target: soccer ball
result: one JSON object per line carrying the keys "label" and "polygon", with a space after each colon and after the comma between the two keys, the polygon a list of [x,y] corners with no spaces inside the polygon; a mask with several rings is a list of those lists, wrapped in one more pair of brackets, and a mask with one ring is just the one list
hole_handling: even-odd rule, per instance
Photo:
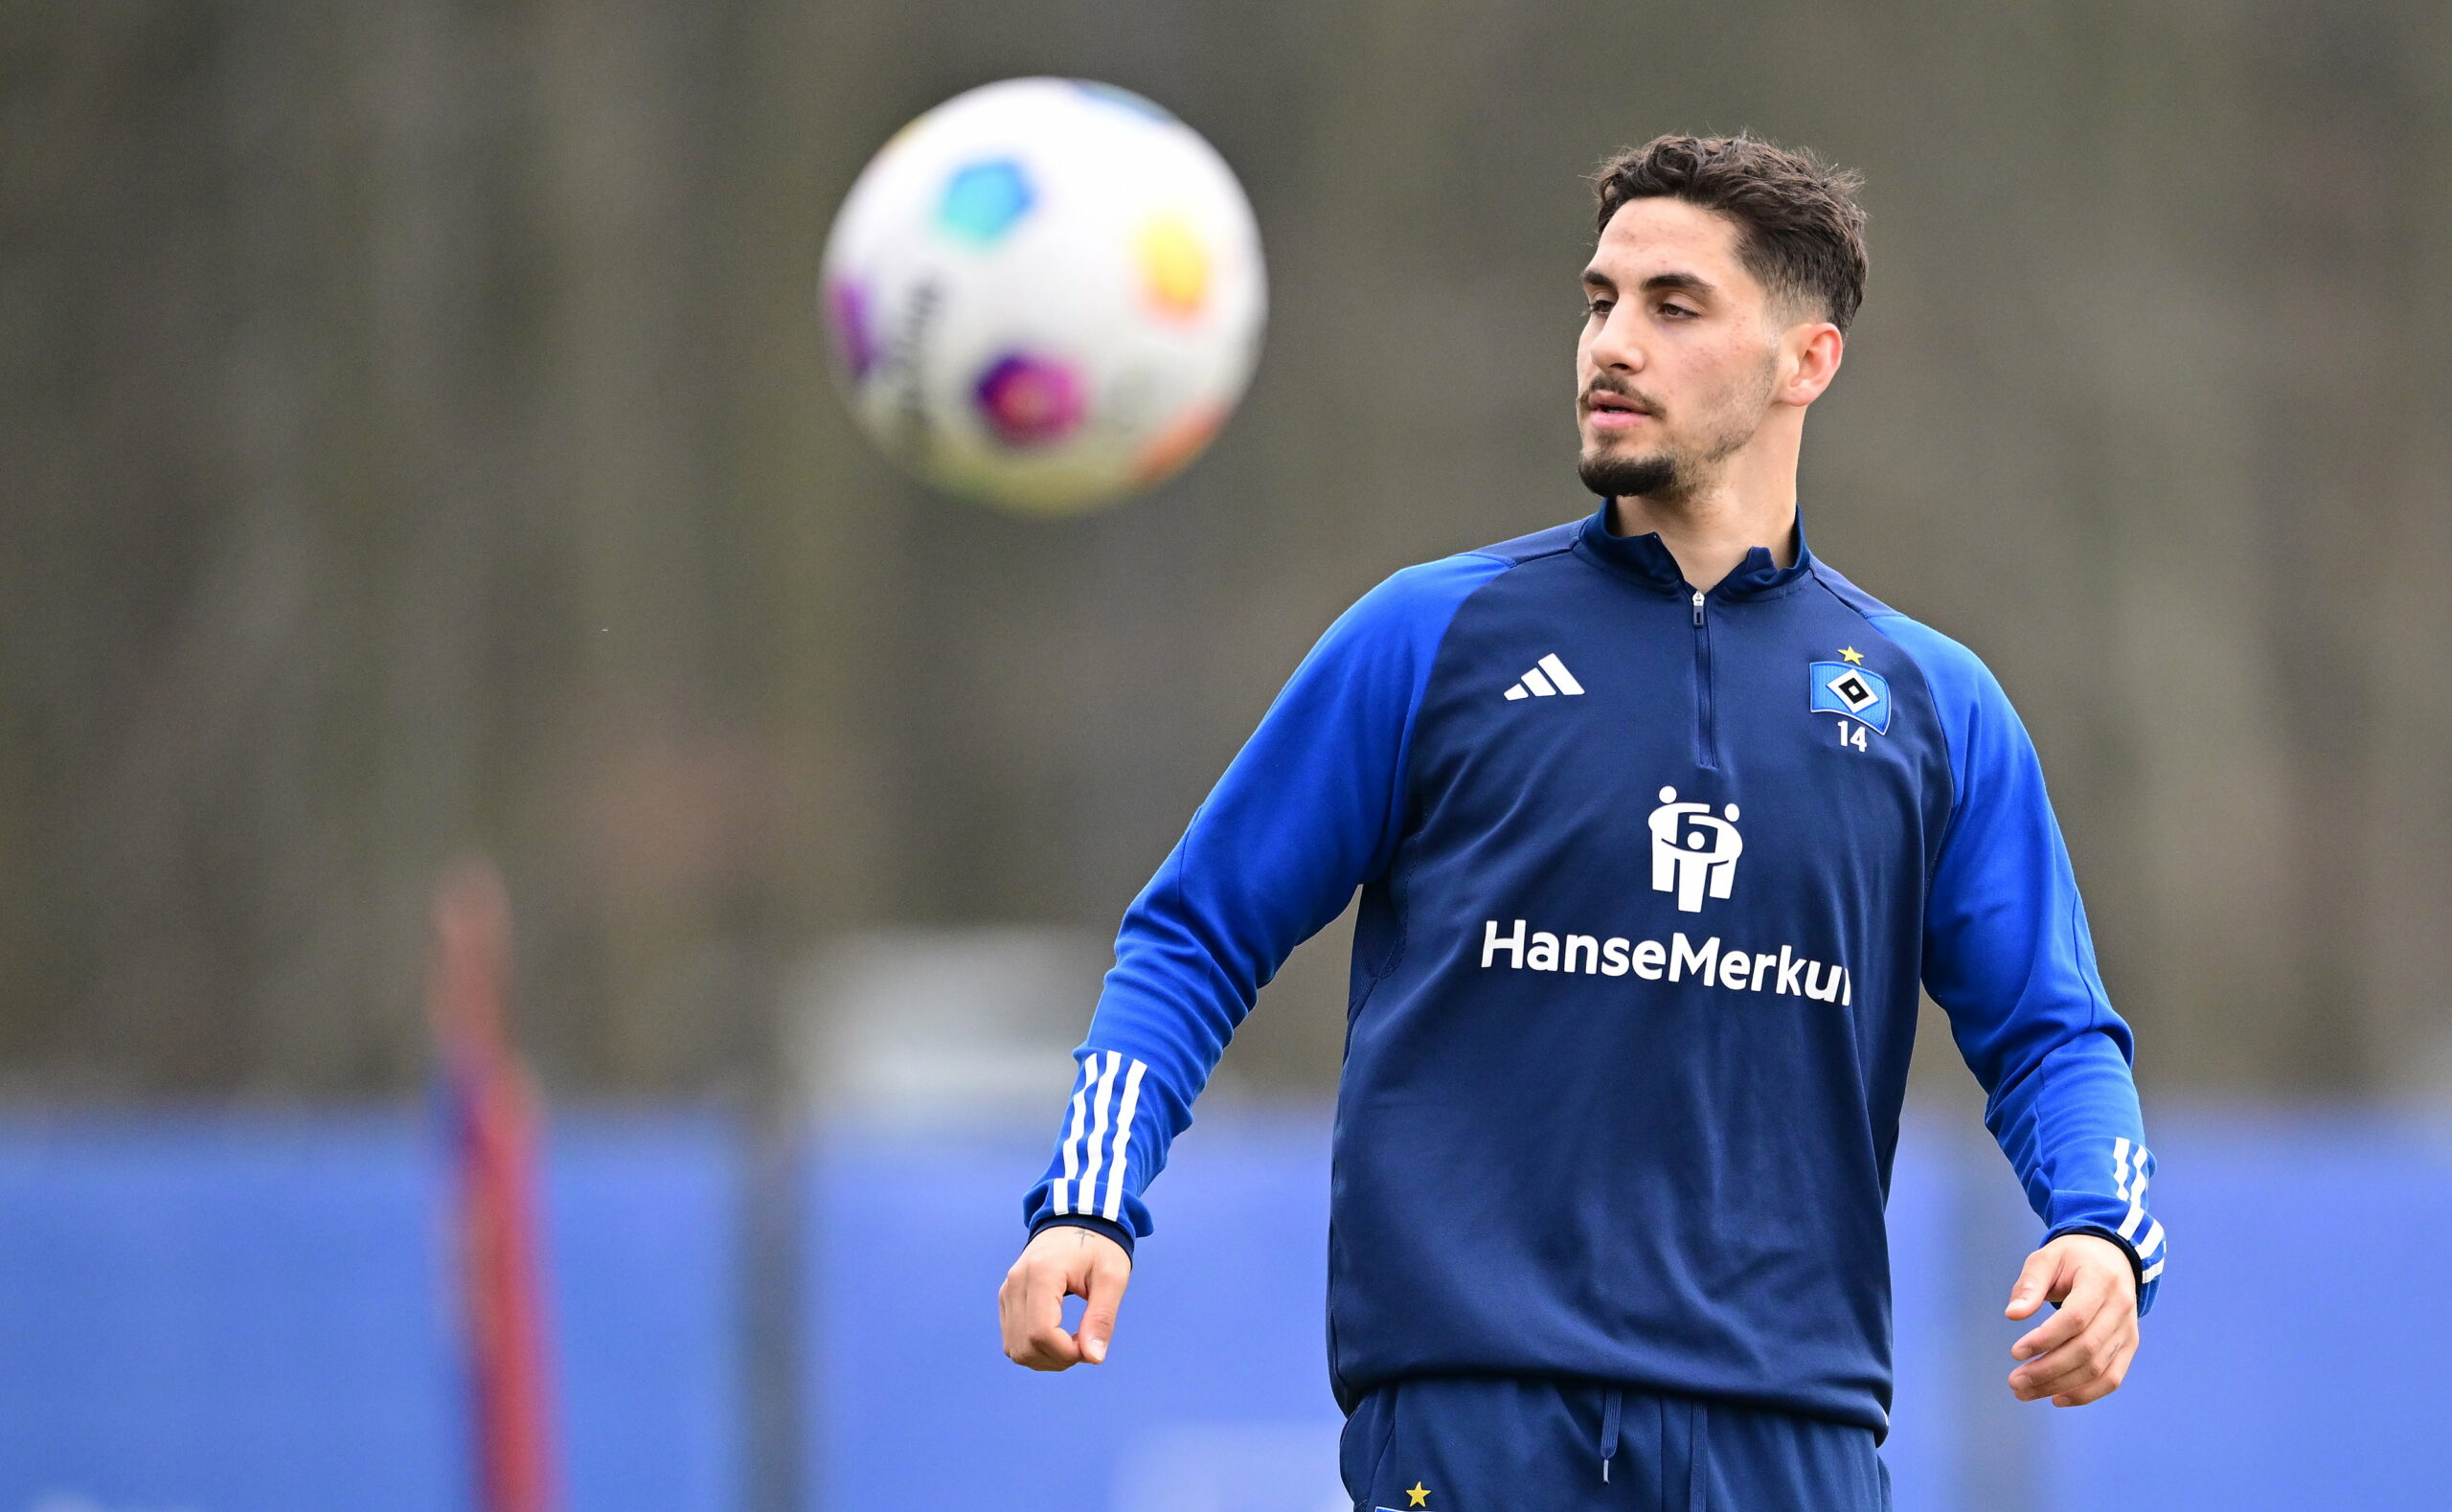
{"label": "soccer ball", "polygon": [[822,296],[851,412],[875,442],[923,480],[951,492],[1042,516],[1078,511],[1157,485],[1200,453],[1237,403],[1254,365],[1265,304],[1263,262],[1251,209],[1229,167],[1200,135],[1150,102],[1112,85],[1035,77],[1006,80],[963,93],[906,125],[868,165],[837,215],[825,251]]}

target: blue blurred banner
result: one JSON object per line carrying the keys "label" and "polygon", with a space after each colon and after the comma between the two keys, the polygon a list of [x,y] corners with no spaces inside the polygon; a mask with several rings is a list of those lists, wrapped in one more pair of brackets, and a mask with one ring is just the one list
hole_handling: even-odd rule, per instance
{"label": "blue blurred banner", "polygon": [[1021,1240],[1019,1197],[1046,1161],[1046,1140],[1033,1137],[914,1140],[844,1133],[812,1167],[809,1371],[812,1506],[847,1510],[909,1505],[921,1486],[953,1500],[990,1500],[1003,1511],[1324,1512],[1346,1506],[1333,1474],[1340,1416],[1327,1387],[1324,1348],[1328,1181],[1326,1122],[1296,1118],[1202,1121],[1179,1145],[1163,1184],[1162,1224],[1128,1289],[1109,1365],[1051,1375],[1021,1370],[1001,1354],[994,1293]]}
{"label": "blue blurred banner", "polygon": [[[89,1117],[0,1121],[0,1512],[422,1512],[469,1506],[464,1398],[448,1313],[439,1152],[413,1115]],[[2452,1302],[2438,1279],[2452,1235],[2452,1129],[2372,1117],[2160,1116],[2157,1210],[2174,1232],[2172,1276],[2126,1389],[2075,1412],[2009,1401],[2005,1292],[2034,1231],[2003,1163],[1975,1128],[1910,1121],[1891,1196],[1898,1384],[1889,1458],[1901,1512],[2037,1512],[2114,1496],[2166,1512],[2441,1506],[2435,1363],[2452,1341]],[[1178,1143],[1108,1365],[1040,1376],[1010,1365],[997,1347],[993,1292],[1019,1245],[1018,1196],[1046,1157],[1041,1135],[834,1130],[813,1138],[781,1208],[803,1214],[797,1262],[803,1501],[818,1512],[869,1512],[958,1496],[1019,1512],[1322,1512],[1343,1509],[1323,1350],[1328,1125],[1315,1114],[1212,1115]],[[561,1116],[549,1141],[547,1244],[571,1512],[715,1512],[746,1505],[747,1151],[739,1129],[715,1117]]]}
{"label": "blue blurred banner", "polygon": [[2452,1123],[2391,1124],[2370,1117],[2301,1114],[2158,1119],[2155,1211],[2171,1232],[2172,1267],[2129,1383],[2119,1394],[2084,1410],[2050,1414],[2038,1506],[2078,1506],[2115,1486],[2123,1502],[2156,1509],[2435,1508],[2452,1506],[2443,1458],[2452,1415],[2435,1373],[2452,1348],[2452,1291],[2444,1279],[2452,1244]]}
{"label": "blue blurred banner", "polygon": [[[1325,1302],[1329,1134],[1324,1117],[1208,1116],[1179,1141],[1157,1189],[1161,1230],[1143,1245],[1108,1364],[1052,1375],[1021,1370],[1000,1353],[993,1294],[1020,1243],[1018,1196],[1046,1162],[1046,1140],[1033,1136],[917,1139],[845,1131],[827,1142],[812,1169],[808,1382],[811,1508],[838,1512],[908,1504],[916,1477],[956,1476],[944,1489],[989,1495],[1007,1512],[1348,1512],[1335,1466],[1340,1417],[1326,1384]],[[1889,1453],[1902,1508],[1941,1506],[1954,1399],[1945,1388],[1947,1318],[1935,1302],[1953,1222],[1945,1165],[1930,1140],[1902,1152],[1891,1207],[1903,1296],[1897,1330],[1905,1378]]]}
{"label": "blue blurred banner", "polygon": [[[429,1512],[470,1505],[465,1392],[447,1282],[440,1147],[415,1114],[315,1117],[87,1117],[0,1124],[0,1508],[10,1512]],[[552,1129],[546,1187],[551,1331],[562,1360],[560,1405],[573,1512],[715,1512],[738,1506],[738,1152],[728,1126],[703,1117],[563,1117]]]}
{"label": "blue blurred banner", "polygon": [[[2446,1504],[2431,1438],[2444,1422],[2431,1366],[2452,1341],[2452,1300],[2437,1280],[2452,1238],[2452,1137],[2389,1120],[2158,1117],[2157,1211],[2174,1233],[2171,1277],[2124,1391],[2082,1410],[2013,1402],[2004,1383],[2019,1325],[2001,1316],[2016,1269],[2037,1235],[2006,1165],[1977,1127],[1909,1120],[1890,1198],[1898,1375],[1889,1461],[1899,1512],[2022,1512],[2114,1500],[2171,1512],[2295,1512],[2309,1507],[2410,1508]],[[916,1489],[991,1499],[1007,1512],[1343,1512],[1334,1468],[1338,1418],[1326,1388],[1323,1304],[1328,1179],[1325,1121],[1242,1117],[1206,1118],[1183,1139],[1154,1193],[1162,1228],[1142,1249],[1108,1365],[1044,1376],[1010,1366],[997,1347],[993,1292],[1020,1244],[1017,1196],[1045,1163],[1043,1138],[836,1136],[811,1167],[807,1377],[811,1509],[851,1512],[910,1503]]]}

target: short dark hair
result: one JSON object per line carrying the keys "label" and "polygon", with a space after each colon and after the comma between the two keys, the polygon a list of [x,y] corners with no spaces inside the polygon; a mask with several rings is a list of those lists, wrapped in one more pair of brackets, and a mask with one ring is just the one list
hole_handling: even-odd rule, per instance
{"label": "short dark hair", "polygon": [[1861,175],[1824,163],[1808,150],[1793,150],[1742,134],[1732,137],[1664,135],[1613,156],[1594,176],[1600,230],[1629,200],[1666,196],[1728,214],[1740,225],[1739,259],[1774,295],[1820,305],[1829,322],[1845,332],[1861,303],[1869,264],[1863,236],[1865,214],[1856,198]]}

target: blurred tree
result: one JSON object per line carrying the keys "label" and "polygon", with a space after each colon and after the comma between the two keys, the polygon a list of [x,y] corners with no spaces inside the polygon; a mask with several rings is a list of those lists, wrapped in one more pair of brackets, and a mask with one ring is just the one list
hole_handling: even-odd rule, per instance
{"label": "blurred tree", "polygon": [[[779,2],[14,3],[0,15],[0,1072],[19,1093],[345,1093],[412,1086],[426,1061],[416,1007],[422,900],[443,860],[475,846],[503,857],[523,919],[526,1012],[549,1081],[607,1092],[702,1089],[757,1072],[793,963],[835,928],[883,920],[1112,922],[1319,627],[1392,568],[1575,515],[1567,368],[1589,212],[1578,175],[1610,147],[1665,129],[1759,129],[1867,169],[1875,275],[1848,372],[1814,424],[1805,485],[1814,545],[1871,589],[1974,644],[2019,699],[2054,777],[2116,995],[2145,1031],[2147,1087],[2436,1092],[2452,1085],[2452,803],[2437,664],[2452,643],[2443,326],[2452,26],[2440,7],[2223,0],[2168,12],[2079,0],[2002,11],[1922,2],[1873,11],[1756,0],[1711,12],[1533,0],[1284,7],[1215,0]],[[894,126],[962,86],[1031,71],[1101,76],[1163,100],[1217,141],[1253,191],[1271,252],[1276,318],[1257,388],[1214,454],[1153,499],[1097,520],[1033,526],[924,497],[859,446],[829,388],[810,285],[829,210]],[[1319,1087],[1333,1073],[1341,972],[1313,950],[1235,1052],[1253,1081]]]}

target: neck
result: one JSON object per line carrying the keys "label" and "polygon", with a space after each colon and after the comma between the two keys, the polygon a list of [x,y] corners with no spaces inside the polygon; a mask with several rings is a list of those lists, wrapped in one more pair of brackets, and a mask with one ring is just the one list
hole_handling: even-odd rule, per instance
{"label": "neck", "polygon": [[1731,457],[1715,476],[1695,488],[1673,495],[1623,495],[1611,499],[1611,530],[1623,536],[1656,532],[1690,584],[1706,593],[1740,563],[1751,547],[1761,546],[1784,568],[1796,562],[1796,449],[1745,447]]}

